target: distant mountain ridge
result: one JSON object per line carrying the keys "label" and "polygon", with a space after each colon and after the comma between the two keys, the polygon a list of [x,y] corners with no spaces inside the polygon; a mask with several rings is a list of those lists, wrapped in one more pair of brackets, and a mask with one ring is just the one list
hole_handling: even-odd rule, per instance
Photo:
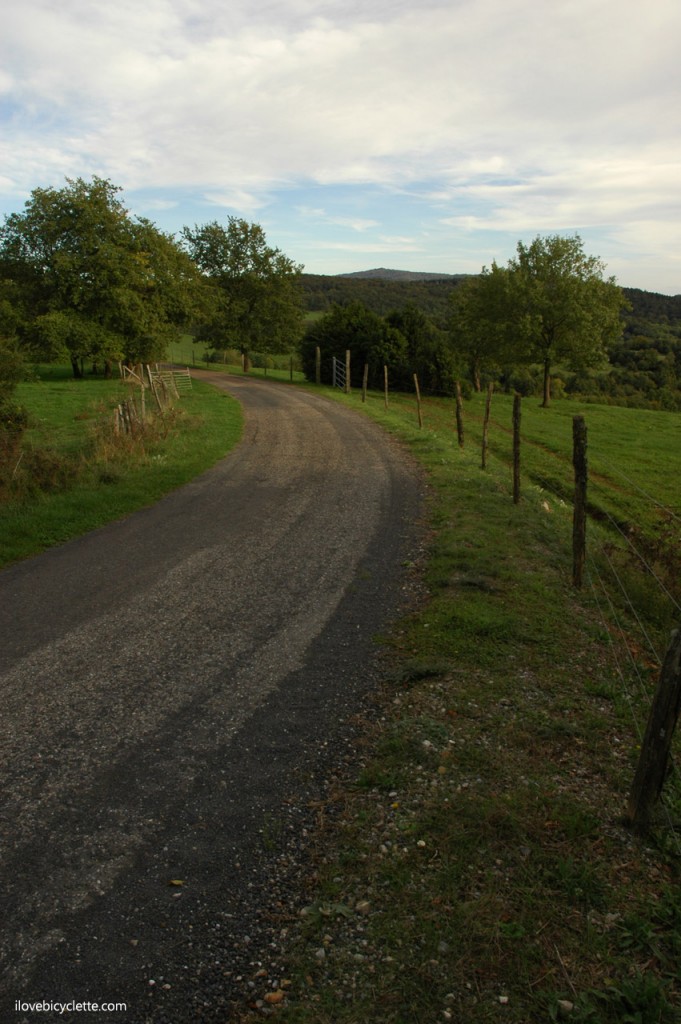
{"label": "distant mountain ridge", "polygon": [[[385,268],[376,268],[368,270],[332,275],[327,276],[333,278],[379,280],[398,283],[403,282],[439,281],[460,282],[467,278],[478,276],[477,274],[463,273],[452,274],[448,273],[416,272]],[[648,304],[658,305],[657,300],[661,300],[663,305],[671,300],[675,307],[675,312],[678,317],[681,300],[681,294],[672,295],[621,286],[625,294],[631,299],[644,297]],[[308,275],[312,278],[325,275]]]}
{"label": "distant mountain ridge", "polygon": [[351,278],[379,279],[393,281],[417,281],[440,280],[448,280],[464,278],[473,275],[424,272],[415,272],[384,268],[374,268],[376,269],[333,275],[338,277]]}

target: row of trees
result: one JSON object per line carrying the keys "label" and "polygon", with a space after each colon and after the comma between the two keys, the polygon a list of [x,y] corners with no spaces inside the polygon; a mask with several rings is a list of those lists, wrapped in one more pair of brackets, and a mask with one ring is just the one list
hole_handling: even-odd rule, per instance
{"label": "row of trees", "polygon": [[541,368],[543,405],[550,403],[552,370],[557,362],[577,373],[603,363],[609,351],[622,335],[627,300],[612,278],[605,280],[603,262],[584,253],[580,236],[536,238],[529,246],[519,242],[516,256],[503,268],[494,263],[478,276],[467,278],[449,293],[449,314],[446,329],[438,328],[423,311],[411,304],[382,318],[358,303],[333,309],[310,327],[302,347],[304,368],[310,377],[314,371],[314,349],[320,347],[323,362],[350,349],[355,366],[369,365],[370,379],[377,383],[384,363],[390,366],[391,376],[397,385],[408,383],[415,371],[424,386],[437,391],[450,391],[455,380],[467,378],[478,391],[486,380],[511,380],[514,375],[538,364]]}
{"label": "row of trees", "polygon": [[0,337],[33,357],[47,361],[69,358],[75,376],[82,376],[86,360],[109,369],[117,360],[131,364],[161,360],[178,332],[190,332],[217,347],[238,346],[241,350],[288,351],[296,344],[302,331],[303,311],[297,281],[302,268],[268,245],[261,227],[230,216],[226,226],[216,222],[183,230],[179,239],[162,232],[148,219],[132,217],[122,203],[118,186],[97,177],[90,182],[68,179],[64,188],[34,189],[22,212],[10,215],[0,229]]}
{"label": "row of trees", "polygon": [[[477,389],[488,379],[509,380],[542,370],[544,404],[550,401],[552,368],[558,362],[575,374],[585,373],[617,350],[622,336],[624,295],[612,279],[605,279],[602,261],[585,254],[579,236],[538,238],[528,246],[519,242],[516,256],[503,268],[494,263],[479,275],[442,282],[410,282],[410,287],[431,287],[447,305],[425,309],[413,300],[380,316],[360,301],[335,305],[303,334],[302,268],[268,243],[260,226],[236,218],[183,229],[178,238],[160,231],[150,220],[132,217],[123,204],[118,186],[96,177],[90,182],[68,179],[62,189],[34,189],[22,212],[8,216],[0,230],[0,336],[5,346],[4,364],[11,365],[10,350],[43,360],[70,359],[75,377],[83,375],[86,360],[106,370],[119,360],[131,364],[160,360],[179,331],[190,333],[213,348],[267,353],[290,352],[302,337],[303,366],[313,376],[317,346],[327,369],[332,355],[341,357],[350,348],[358,374],[368,364],[372,383],[381,383],[383,364],[389,365],[394,386],[409,386],[415,371],[424,387],[445,392],[467,376]],[[668,381],[676,352],[650,369]]]}

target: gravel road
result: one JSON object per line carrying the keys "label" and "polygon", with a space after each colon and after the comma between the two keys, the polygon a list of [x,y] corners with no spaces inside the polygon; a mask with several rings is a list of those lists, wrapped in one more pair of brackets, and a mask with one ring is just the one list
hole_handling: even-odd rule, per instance
{"label": "gravel road", "polygon": [[[213,469],[153,507],[0,573],[0,821],[2,902],[0,1020],[180,1024],[201,1019],[226,1024],[245,964],[256,962],[269,908],[290,898],[282,880],[301,849],[312,817],[308,804],[353,748],[353,717],[377,680],[376,634],[396,612],[404,583],[402,564],[414,541],[420,489],[418,476],[398,446],[369,421],[334,403],[282,385],[205,373],[204,377],[239,398],[247,423],[241,444]],[[126,1013],[21,1014],[14,1001],[125,1002]]]}

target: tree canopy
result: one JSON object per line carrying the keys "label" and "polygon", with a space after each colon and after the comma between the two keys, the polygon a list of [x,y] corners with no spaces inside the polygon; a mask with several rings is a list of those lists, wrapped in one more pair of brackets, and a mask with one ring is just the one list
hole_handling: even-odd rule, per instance
{"label": "tree canopy", "polygon": [[484,268],[479,276],[469,278],[455,291],[450,294],[450,316],[449,325],[455,362],[460,378],[468,369],[475,390],[480,391],[484,379],[496,379],[502,370],[518,358],[518,352],[514,351],[512,326],[508,321],[509,297],[509,274],[493,262],[491,269]]}
{"label": "tree canopy", "polygon": [[261,226],[230,216],[226,226],[215,221],[192,229],[185,227],[182,232],[182,242],[184,249],[197,265],[204,276],[206,299],[200,335],[215,348],[237,348],[245,352],[255,350],[272,353],[287,351],[298,342],[302,332],[303,312],[299,280],[302,269],[279,250],[268,245]]}
{"label": "tree canopy", "polygon": [[604,265],[599,258],[585,255],[580,236],[566,237],[556,235],[536,238],[529,246],[519,241],[516,255],[504,269],[494,263],[478,277],[470,279],[452,294],[450,323],[455,351],[467,359],[476,387],[480,387],[481,375],[496,376],[513,368],[541,364],[543,379],[543,405],[548,406],[551,396],[551,370],[557,361],[574,371],[583,371],[603,363],[611,346],[621,337],[624,325],[621,315],[628,303],[613,278],[603,280]]}
{"label": "tree canopy", "polygon": [[580,236],[566,237],[554,235],[543,238],[539,236],[528,246],[518,242],[517,256],[508,263],[509,286],[505,317],[515,331],[521,361],[540,362],[543,368],[543,405],[548,406],[551,396],[551,367],[557,361],[564,361],[573,370],[596,366],[605,360],[609,346],[621,337],[624,325],[621,314],[627,303],[614,278],[603,279],[605,267],[599,258],[585,255]]}
{"label": "tree canopy", "polygon": [[334,306],[320,318],[309,325],[301,346],[303,369],[310,380],[315,378],[315,349],[319,347],[322,361],[322,380],[330,382],[332,356],[342,360],[347,349],[351,354],[352,383],[357,386],[362,379],[365,363],[368,367],[368,381],[371,386],[382,387],[384,364],[388,367],[393,386],[409,389],[413,388],[413,373],[418,374],[419,380],[426,389],[437,392],[452,391],[453,385],[451,353],[446,336],[436,328],[423,311],[411,303],[383,317],[370,310],[360,300],[343,306]]}
{"label": "tree canopy", "polygon": [[90,182],[67,179],[65,188],[34,189],[22,212],[10,215],[0,230],[0,263],[4,295],[10,285],[14,290],[15,334],[41,358],[69,356],[76,376],[81,375],[83,359],[138,362],[163,356],[169,337],[194,314],[199,275],[195,266],[169,235],[162,234],[150,221],[132,218],[119,199],[120,188],[97,176]]}
{"label": "tree canopy", "polygon": [[383,365],[387,364],[398,374],[405,374],[408,368],[408,353],[406,340],[399,330],[388,324],[383,318],[369,310],[359,301],[345,306],[336,306],[308,327],[301,345],[303,369],[309,379],[315,379],[315,350],[319,346],[322,363],[322,381],[330,383],[332,377],[331,364],[332,356],[343,360],[347,349],[351,354],[351,369],[354,384],[358,384],[361,379],[364,365],[368,363],[371,385],[382,379]]}

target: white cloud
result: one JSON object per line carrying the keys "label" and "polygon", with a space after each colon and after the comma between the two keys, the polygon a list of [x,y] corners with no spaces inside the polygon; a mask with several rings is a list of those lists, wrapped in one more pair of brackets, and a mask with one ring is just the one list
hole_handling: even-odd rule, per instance
{"label": "white cloud", "polygon": [[[629,0],[569,0],[538,6],[534,0],[427,0],[417,7],[398,0],[281,0],[253,5],[245,0],[153,0],[94,5],[91,0],[26,0],[4,12],[0,50],[3,140],[0,149],[6,191],[21,197],[38,184],[58,184],[65,176],[105,175],[130,190],[190,191],[217,206],[251,213],[276,202],[278,191],[307,183],[323,189],[331,185],[382,186],[395,194],[417,192],[451,228],[526,233],[545,229],[609,225],[612,239],[632,239],[632,221],[667,248],[665,231],[671,217],[679,228],[678,176],[681,165],[678,100],[681,75],[676,51],[681,29],[681,8],[676,0],[659,0],[648,6]],[[362,233],[383,225],[372,211],[332,212],[326,224]]]}

